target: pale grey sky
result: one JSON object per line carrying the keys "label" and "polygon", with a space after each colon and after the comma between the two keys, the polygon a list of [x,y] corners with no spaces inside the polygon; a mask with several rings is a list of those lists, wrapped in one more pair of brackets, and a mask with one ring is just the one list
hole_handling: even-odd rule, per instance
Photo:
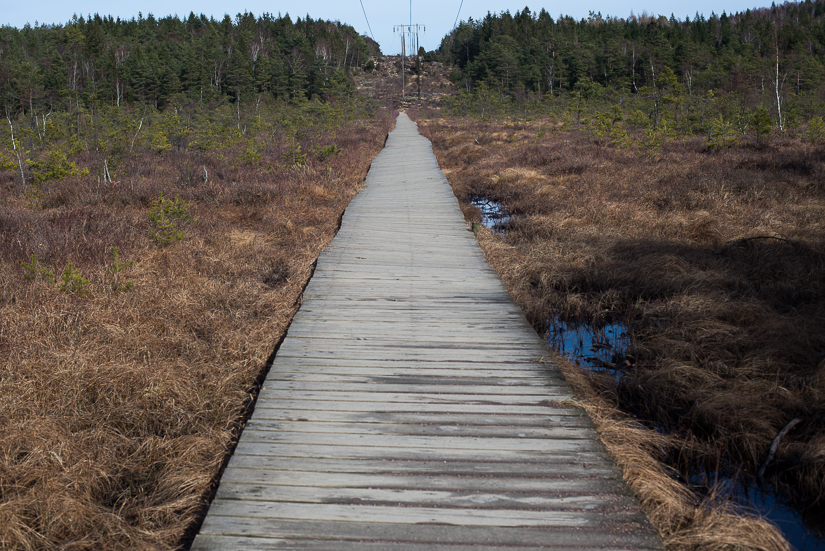
{"label": "pale grey sky", "polygon": [[[370,34],[359,0],[339,0],[335,2],[320,0],[285,0],[274,2],[259,0],[244,0],[240,2],[209,0],[141,0],[133,2],[113,2],[109,0],[77,0],[73,2],[62,0],[0,0],[0,24],[21,27],[27,23],[64,23],[70,20],[73,14],[84,15],[97,13],[128,19],[137,16],[139,11],[145,15],[151,13],[156,17],[176,14],[183,19],[192,11],[221,19],[227,13],[233,17],[240,12],[248,11],[258,16],[265,12],[288,14],[294,19],[308,14],[314,19],[339,20],[351,25],[362,34]],[[680,19],[700,13],[709,16],[712,10],[716,13],[742,11],[749,8],[770,6],[769,2],[754,4],[755,0],[699,0],[692,2],[669,0],[594,0],[572,3],[544,3],[521,0],[465,0],[458,20],[481,18],[489,11],[495,13],[508,10],[513,13],[527,6],[536,13],[543,7],[555,18],[562,14],[578,19],[587,17],[589,11],[626,18],[632,11],[637,15],[645,11],[650,14],[668,16],[672,13]],[[363,6],[375,39],[381,46],[383,52],[389,54],[399,53],[401,39],[393,33],[393,25],[417,23],[426,25],[426,32],[420,35],[420,44],[428,50],[437,48],[443,36],[452,30],[462,0],[419,0],[395,2],[376,0],[363,0]]]}

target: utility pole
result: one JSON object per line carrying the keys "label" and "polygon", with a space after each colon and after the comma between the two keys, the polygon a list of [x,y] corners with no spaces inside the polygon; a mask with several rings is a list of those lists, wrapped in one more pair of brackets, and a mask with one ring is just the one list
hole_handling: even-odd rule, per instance
{"label": "utility pole", "polygon": [[[408,34],[411,41],[411,48],[414,48],[414,54],[416,57],[416,65],[417,73],[420,73],[420,65],[418,58],[418,39],[419,31],[426,31],[424,25],[418,24],[413,24],[405,25],[404,24],[394,26],[393,32],[401,31],[402,45],[402,99],[405,99],[405,71],[406,49],[406,39]],[[418,76],[418,95],[420,99],[420,74]],[[414,43],[413,40],[413,32],[414,34]]]}
{"label": "utility pole", "polygon": [[420,81],[420,74],[421,70],[419,52],[418,32],[418,28],[416,28],[415,47],[414,53],[415,57],[416,78],[417,82],[417,95],[420,101],[421,94]]}
{"label": "utility pole", "polygon": [[402,72],[401,70],[402,78],[402,100],[405,99],[405,50],[406,36],[405,38],[406,28],[405,30],[406,25],[398,25],[394,27],[393,32],[396,32],[400,30],[401,34],[402,52],[401,50]]}

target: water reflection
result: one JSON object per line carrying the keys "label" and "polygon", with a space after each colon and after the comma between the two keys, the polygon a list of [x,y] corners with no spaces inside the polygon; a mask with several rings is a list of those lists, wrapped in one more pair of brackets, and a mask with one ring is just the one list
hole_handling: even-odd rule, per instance
{"label": "water reflection", "polygon": [[506,224],[510,221],[512,215],[509,209],[505,204],[487,199],[473,194],[470,198],[470,203],[481,211],[482,218],[481,223],[486,227],[495,231],[504,232],[506,228]]}
{"label": "water reflection", "polygon": [[825,539],[819,534],[805,525],[800,513],[782,503],[773,492],[766,492],[754,487],[749,487],[747,494],[747,500],[744,505],[765,517],[777,526],[795,549],[799,551],[825,551]]}
{"label": "water reflection", "polygon": [[546,334],[547,343],[566,358],[579,365],[589,367],[595,370],[608,372],[620,379],[622,369],[630,365],[627,355],[630,344],[630,339],[626,327],[620,323],[607,324],[597,327],[588,323],[563,321],[557,318],[548,319],[548,330]]}
{"label": "water reflection", "polygon": [[714,474],[714,480],[709,480],[703,476],[696,476],[691,478],[691,483],[699,492],[707,492],[709,487],[713,486],[718,494],[727,499],[739,510],[756,513],[768,520],[778,527],[795,550],[800,551],[825,551],[825,540],[821,531],[823,526],[819,527],[819,531],[806,524],[801,513],[783,502],[770,487],[764,488],[751,483],[746,483],[726,477],[721,477],[717,479]]}

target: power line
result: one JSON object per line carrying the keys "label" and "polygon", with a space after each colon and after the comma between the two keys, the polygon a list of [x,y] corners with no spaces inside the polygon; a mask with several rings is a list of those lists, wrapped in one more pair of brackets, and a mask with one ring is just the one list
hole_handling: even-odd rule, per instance
{"label": "power line", "polygon": [[364,13],[366,22],[367,22],[368,28],[370,32],[371,38],[372,36],[373,41],[375,41],[374,35],[371,29],[371,27],[368,20],[365,9],[364,10],[363,0],[359,0],[361,4],[363,13]]}
{"label": "power line", "polygon": [[[418,65],[418,55],[417,53],[419,32],[425,30],[425,26],[420,24],[402,24],[393,27],[393,33],[400,31],[402,44],[401,59],[402,68],[401,73],[402,99],[405,99],[405,80],[406,69],[405,67],[407,54],[406,51],[406,41],[408,33],[410,40],[410,48],[415,55],[417,67]],[[419,75],[419,98],[420,96],[420,73]]]}
{"label": "power line", "polygon": [[463,5],[463,0],[461,0],[460,6],[454,23],[454,29],[456,28],[458,17],[459,19],[460,12]]}

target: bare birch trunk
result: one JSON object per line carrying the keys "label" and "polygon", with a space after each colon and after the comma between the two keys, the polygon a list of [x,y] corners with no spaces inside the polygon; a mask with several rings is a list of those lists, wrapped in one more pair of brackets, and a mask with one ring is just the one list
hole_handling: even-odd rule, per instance
{"label": "bare birch trunk", "polygon": [[25,176],[21,157],[20,152],[16,145],[16,140],[15,140],[13,124],[9,114],[7,112],[7,120],[9,124],[13,150],[17,159],[20,172],[21,175],[22,187],[25,188],[26,184]]}
{"label": "bare birch trunk", "polygon": [[783,119],[781,109],[780,78],[779,73],[779,57],[778,38],[776,30],[774,30],[775,46],[775,90],[777,110],[779,127],[781,132],[784,131]]}

